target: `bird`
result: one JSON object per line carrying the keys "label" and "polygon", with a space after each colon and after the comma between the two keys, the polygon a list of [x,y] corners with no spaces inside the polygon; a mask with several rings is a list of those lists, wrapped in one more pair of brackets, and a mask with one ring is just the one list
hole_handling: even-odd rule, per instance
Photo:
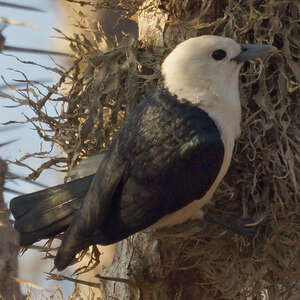
{"label": "bird", "polygon": [[14,228],[19,232],[21,245],[29,245],[43,238],[48,238],[65,231],[54,261],[57,270],[61,271],[71,264],[78,252],[94,244],[106,245],[118,242],[148,227],[153,230],[182,223],[190,219],[197,219],[203,216],[201,208],[211,200],[216,189],[227,172],[231,162],[235,141],[240,136],[241,108],[239,89],[239,75],[241,67],[245,61],[263,56],[275,50],[275,46],[263,44],[241,44],[229,38],[211,35],[203,35],[185,40],[176,46],[166,57],[161,66],[163,84],[142,100],[128,116],[109,146],[102,154],[98,169],[94,174],[60,185],[37,192],[17,197],[11,201],[10,208],[15,219]]}

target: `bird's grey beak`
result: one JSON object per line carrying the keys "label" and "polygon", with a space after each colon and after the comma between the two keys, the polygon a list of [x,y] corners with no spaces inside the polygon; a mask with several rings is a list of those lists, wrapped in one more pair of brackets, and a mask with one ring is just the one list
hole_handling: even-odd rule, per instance
{"label": "bird's grey beak", "polygon": [[237,56],[232,59],[239,62],[244,62],[248,60],[258,58],[263,56],[270,52],[277,50],[277,48],[271,45],[259,44],[241,44],[241,53]]}

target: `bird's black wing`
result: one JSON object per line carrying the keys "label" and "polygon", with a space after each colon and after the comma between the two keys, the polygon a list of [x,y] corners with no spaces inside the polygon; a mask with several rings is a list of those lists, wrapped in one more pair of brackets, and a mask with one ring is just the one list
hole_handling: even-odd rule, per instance
{"label": "bird's black wing", "polygon": [[88,247],[89,245],[94,244],[91,237],[95,229],[103,227],[103,223],[110,211],[117,189],[124,177],[124,173],[128,167],[128,163],[124,160],[120,160],[118,156],[119,142],[116,138],[105,154],[89,188],[89,190],[80,209],[75,216],[71,224],[65,233],[62,243],[55,260],[55,264],[58,270],[64,269],[70,263],[73,258],[79,251]]}
{"label": "bird's black wing", "polygon": [[145,104],[138,107],[138,118],[129,119],[125,127],[121,130],[118,138],[123,146],[120,155],[123,159],[130,162],[129,173],[120,193],[107,217],[103,227],[94,231],[94,241],[103,244],[109,244],[125,238],[134,233],[144,229],[158,221],[162,217],[182,208],[195,200],[201,199],[206,193],[214,182],[221,168],[224,157],[224,147],[219,129],[206,112],[188,103],[180,103],[176,98],[166,93],[155,94]]}
{"label": "bird's black wing", "polygon": [[73,222],[66,233],[56,259],[55,263],[58,269],[62,269],[66,267],[78,251],[93,243],[106,244],[118,241],[153,224],[162,217],[187,205],[192,201],[203,197],[215,180],[220,170],[224,155],[224,146],[218,129],[212,119],[202,110],[187,103],[180,103],[176,98],[165,92],[160,92],[153,95],[148,99],[139,104],[134,111],[127,119],[109,148],[95,176],[83,205]]}

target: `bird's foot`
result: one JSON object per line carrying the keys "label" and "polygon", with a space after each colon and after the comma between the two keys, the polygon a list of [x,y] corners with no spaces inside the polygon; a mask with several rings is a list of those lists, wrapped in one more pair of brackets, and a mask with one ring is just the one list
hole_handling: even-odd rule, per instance
{"label": "bird's foot", "polygon": [[235,233],[248,236],[253,237],[256,235],[257,231],[257,223],[254,219],[250,218],[237,218],[232,220],[216,219],[210,216],[211,215],[204,214],[204,219],[208,222],[216,224],[226,228],[227,229]]}

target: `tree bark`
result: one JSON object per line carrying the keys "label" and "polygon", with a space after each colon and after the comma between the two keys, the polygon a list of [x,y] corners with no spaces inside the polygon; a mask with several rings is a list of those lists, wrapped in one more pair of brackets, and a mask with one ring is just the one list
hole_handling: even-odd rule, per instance
{"label": "tree bark", "polygon": [[14,279],[17,275],[18,265],[18,252],[19,248],[18,241],[18,236],[12,226],[12,223],[9,218],[10,213],[4,201],[3,196],[3,191],[4,181],[5,175],[7,171],[7,166],[5,162],[0,159],[0,235],[1,239],[0,244],[0,299],[9,300],[20,300],[25,298],[21,293],[20,288],[18,284]]}
{"label": "tree bark", "polygon": [[[124,300],[141,299],[146,300],[161,299],[166,300],[183,299],[180,295],[184,295],[184,299],[194,300],[204,299],[203,289],[195,284],[195,275],[190,272],[181,272],[181,276],[173,269],[181,254],[181,249],[170,243],[165,239],[161,240],[157,238],[156,234],[152,234],[151,230],[148,229],[143,232],[137,234],[117,244],[113,263],[109,268],[105,269],[101,272],[101,288],[104,299],[113,299]],[[172,26],[169,21],[169,13],[165,10],[161,8],[162,1],[145,0],[141,9],[141,13],[138,16],[139,39],[143,46],[153,48],[158,52],[162,52],[171,45],[165,45],[170,41],[175,44],[177,43],[178,33],[183,31],[176,24]]]}

